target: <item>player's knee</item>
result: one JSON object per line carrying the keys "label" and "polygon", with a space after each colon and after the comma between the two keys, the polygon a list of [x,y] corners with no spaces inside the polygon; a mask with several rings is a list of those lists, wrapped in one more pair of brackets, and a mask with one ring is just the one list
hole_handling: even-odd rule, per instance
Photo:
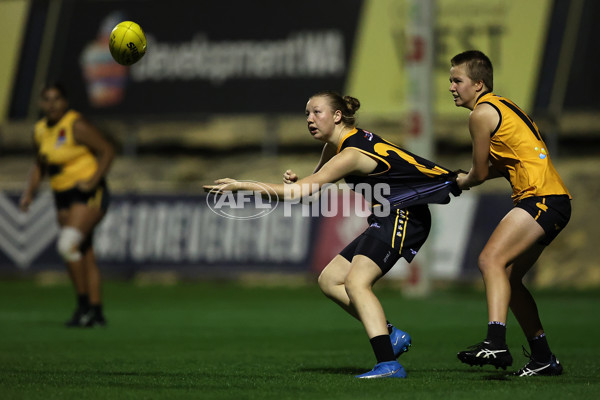
{"label": "player's knee", "polygon": [[478,266],[481,271],[481,272],[485,272],[487,270],[492,266],[494,262],[493,258],[494,258],[492,254],[484,249],[480,254],[478,258]]}
{"label": "player's knee", "polygon": [[351,299],[356,298],[359,294],[368,289],[368,285],[363,280],[353,276],[350,273],[346,280],[344,285],[346,290],[346,292]]}
{"label": "player's knee", "polygon": [[329,284],[325,271],[322,271],[319,276],[317,281],[319,286],[322,291],[326,294],[326,289],[328,288]]}
{"label": "player's knee", "polygon": [[350,300],[354,302],[359,296],[360,289],[359,288],[354,282],[355,281],[350,280],[345,283],[345,287],[346,293],[350,299]]}
{"label": "player's knee", "polygon": [[318,278],[318,284],[321,290],[326,296],[330,296],[333,292],[334,287],[336,286],[336,282],[328,271],[326,269],[321,272],[321,273]]}
{"label": "player's knee", "polygon": [[479,268],[482,273],[496,272],[500,272],[505,273],[506,265],[507,263],[501,254],[494,254],[493,252],[484,250],[480,255],[478,259],[478,264]]}
{"label": "player's knee", "polygon": [[58,252],[65,261],[69,262],[73,262],[81,260],[82,255],[79,249],[79,247],[84,238],[83,233],[77,229],[72,227],[66,227],[61,229],[57,243],[57,248]]}

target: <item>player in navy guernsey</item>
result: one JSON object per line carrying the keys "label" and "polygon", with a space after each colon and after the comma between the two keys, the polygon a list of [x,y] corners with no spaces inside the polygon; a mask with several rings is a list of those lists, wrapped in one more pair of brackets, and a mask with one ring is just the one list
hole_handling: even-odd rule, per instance
{"label": "player in navy guernsey", "polygon": [[295,201],[323,189],[327,185],[343,179],[360,194],[359,187],[368,188],[373,195],[372,212],[368,219],[369,227],[336,256],[324,269],[319,277],[319,285],[324,294],[361,322],[365,328],[377,360],[374,369],[356,377],[361,378],[406,378],[406,372],[396,359],[410,347],[411,336],[388,323],[381,305],[372,290],[373,285],[403,256],[410,263],[429,235],[431,220],[428,203],[449,203],[449,193],[461,194],[455,182],[456,174],[445,168],[408,152],[370,132],[357,128],[355,114],[360,106],[359,100],[349,96],[342,97],[334,92],[322,92],[311,96],[306,107],[308,130],[314,138],[325,143],[319,163],[312,174],[301,179],[291,170],[285,171],[283,184],[242,181],[227,178],[216,180],[215,184],[203,186],[208,192],[251,191],[274,194],[286,201]]}
{"label": "player in navy guernsey", "polygon": [[347,148],[353,148],[367,155],[377,161],[377,168],[367,176],[351,175],[345,176],[345,181],[355,187],[362,182],[372,186],[383,183],[389,185],[390,193],[384,196],[389,203],[391,209],[405,208],[413,205],[434,203],[447,204],[450,200],[449,194],[452,190],[456,195],[461,194],[454,182],[457,174],[445,168],[419,156],[413,154],[389,142],[375,134],[355,127],[343,138],[338,153]]}

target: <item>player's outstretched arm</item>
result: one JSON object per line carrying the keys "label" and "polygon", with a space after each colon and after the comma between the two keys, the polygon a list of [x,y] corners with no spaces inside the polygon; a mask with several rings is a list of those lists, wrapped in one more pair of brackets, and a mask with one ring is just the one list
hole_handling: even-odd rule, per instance
{"label": "player's outstretched arm", "polygon": [[319,191],[324,185],[335,182],[350,174],[367,174],[373,171],[377,164],[373,159],[353,149],[346,149],[332,158],[320,168],[317,172],[312,174],[293,183],[274,184],[270,183],[247,181],[240,181],[230,178],[218,179],[211,185],[206,185],[202,188],[207,192],[212,193],[216,193],[244,191],[251,191],[260,193],[264,195],[271,195],[275,194],[280,198],[287,200],[296,200],[313,194]]}
{"label": "player's outstretched arm", "polygon": [[313,172],[314,173],[318,172],[324,165],[336,155],[337,151],[337,150],[334,145],[327,143],[326,142],[322,150],[321,156],[319,162],[315,168]]}
{"label": "player's outstretched arm", "polygon": [[[328,161],[336,155],[337,149],[332,144],[326,143],[323,148],[319,161],[317,165],[313,170],[313,174],[318,172]],[[286,170],[283,176],[284,183],[288,184],[297,182],[299,178],[297,174],[291,170]]]}

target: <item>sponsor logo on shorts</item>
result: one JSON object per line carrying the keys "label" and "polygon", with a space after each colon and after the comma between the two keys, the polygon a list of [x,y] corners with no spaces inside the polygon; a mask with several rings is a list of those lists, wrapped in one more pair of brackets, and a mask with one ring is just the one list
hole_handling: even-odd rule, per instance
{"label": "sponsor logo on shorts", "polygon": [[391,250],[390,252],[389,250],[383,260],[385,262],[387,262],[391,254]]}

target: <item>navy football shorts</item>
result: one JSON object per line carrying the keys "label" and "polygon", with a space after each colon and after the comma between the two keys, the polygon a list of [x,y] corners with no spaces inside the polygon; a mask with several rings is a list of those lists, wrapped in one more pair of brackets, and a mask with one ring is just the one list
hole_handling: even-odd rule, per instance
{"label": "navy football shorts", "polygon": [[69,208],[74,203],[82,203],[87,204],[91,207],[98,208],[104,211],[107,210],[110,200],[110,195],[105,180],[102,180],[96,189],[90,192],[84,192],[76,188],[69,189],[64,191],[55,191],[54,194],[56,208],[59,210]]}
{"label": "navy football shorts", "polygon": [[368,217],[369,227],[339,253],[351,263],[354,255],[363,255],[375,262],[381,269],[384,274],[388,272],[402,256],[410,263],[427,238],[431,227],[431,215],[427,205],[415,205],[402,210],[392,210],[389,216],[379,217],[373,214]]}
{"label": "navy football shorts", "polygon": [[549,245],[569,222],[571,214],[571,202],[569,196],[565,195],[552,195],[541,197],[537,196],[525,198],[518,202],[515,206],[528,212],[544,230],[545,236],[538,242],[543,245]]}

